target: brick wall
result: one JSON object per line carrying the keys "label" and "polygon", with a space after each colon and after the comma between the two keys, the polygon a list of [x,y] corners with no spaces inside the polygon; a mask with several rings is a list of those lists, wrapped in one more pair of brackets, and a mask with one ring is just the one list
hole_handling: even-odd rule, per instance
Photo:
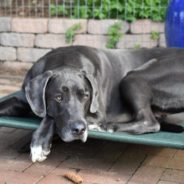
{"label": "brick wall", "polygon": [[[0,61],[5,61],[9,62],[16,61],[20,63],[29,63],[34,62],[40,57],[52,49],[57,47],[69,45],[65,41],[65,36],[66,30],[76,23],[81,23],[81,28],[79,32],[78,32],[72,45],[86,45],[95,47],[100,48],[105,48],[107,40],[107,31],[109,26],[115,23],[116,20],[93,20],[71,19],[59,19],[35,18],[37,19],[29,18],[18,18],[0,17]],[[149,20],[138,20],[131,24],[126,22],[122,21],[122,28],[123,36],[117,45],[117,48],[129,48],[138,46],[145,47],[165,46],[164,31],[164,23],[156,23]],[[160,40],[155,40],[151,39],[151,32],[160,32]]]}

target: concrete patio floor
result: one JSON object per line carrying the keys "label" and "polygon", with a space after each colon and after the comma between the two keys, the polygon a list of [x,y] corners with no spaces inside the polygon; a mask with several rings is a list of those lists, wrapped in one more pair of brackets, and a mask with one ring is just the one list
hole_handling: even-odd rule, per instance
{"label": "concrete patio floor", "polygon": [[[184,151],[180,150],[147,146],[142,145],[128,144],[100,140],[90,139],[85,144],[79,142],[65,143],[57,139],[54,140],[51,154],[45,162],[33,164],[29,157],[29,153],[22,149],[24,145],[29,145],[31,131],[11,128],[6,128],[2,127],[0,130],[0,184],[73,184],[64,178],[63,174],[69,171],[73,171],[80,174],[84,180],[84,184],[184,184]],[[5,95],[11,92],[18,90],[22,82],[24,73],[18,73],[4,70],[0,70],[0,96]]]}

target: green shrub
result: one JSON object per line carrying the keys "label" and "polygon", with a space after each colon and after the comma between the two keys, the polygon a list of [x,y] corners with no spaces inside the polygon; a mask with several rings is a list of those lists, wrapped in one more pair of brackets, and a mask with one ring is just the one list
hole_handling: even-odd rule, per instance
{"label": "green shrub", "polygon": [[70,27],[66,32],[65,35],[65,39],[66,43],[71,44],[73,43],[75,36],[77,31],[81,29],[81,24],[79,23],[77,24],[75,24]]}
{"label": "green shrub", "polygon": [[111,18],[116,19],[116,18],[128,21],[133,21],[137,19],[142,19],[146,18],[150,19],[154,21],[163,21],[165,17],[166,8],[169,0],[117,0],[74,0],[72,5],[72,9],[71,6],[70,1],[66,1],[65,4],[59,5],[51,4],[49,8],[50,14],[52,16],[64,16],[72,18],[85,18],[106,19]]}
{"label": "green shrub", "polygon": [[160,33],[158,32],[152,31],[150,37],[152,40],[156,41],[160,39]]}
{"label": "green shrub", "polygon": [[132,47],[136,49],[142,48],[141,47],[141,45],[140,44],[136,44]]}
{"label": "green shrub", "polygon": [[108,33],[107,31],[108,37],[108,38],[106,46],[108,48],[112,48],[110,49],[115,48],[116,48],[116,46],[118,42],[123,35],[122,30],[122,23],[120,22],[116,22],[118,23],[115,23],[108,28]]}

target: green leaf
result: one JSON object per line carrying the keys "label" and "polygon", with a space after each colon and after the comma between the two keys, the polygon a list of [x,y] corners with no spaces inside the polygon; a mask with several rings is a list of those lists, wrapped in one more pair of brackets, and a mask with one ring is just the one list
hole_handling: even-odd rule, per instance
{"label": "green leaf", "polygon": [[159,40],[160,38],[160,33],[158,32],[152,31],[151,34],[150,38],[155,41]]}
{"label": "green leaf", "polygon": [[81,24],[79,23],[77,24],[75,24],[68,29],[65,34],[65,39],[66,43],[71,44],[73,43],[77,30],[78,32],[81,28]]}
{"label": "green leaf", "polygon": [[106,46],[108,48],[112,48],[110,49],[115,48],[116,48],[116,46],[118,42],[123,35],[122,30],[122,23],[120,22],[116,22],[118,23],[115,23],[108,28],[108,33],[107,31],[108,38]]}

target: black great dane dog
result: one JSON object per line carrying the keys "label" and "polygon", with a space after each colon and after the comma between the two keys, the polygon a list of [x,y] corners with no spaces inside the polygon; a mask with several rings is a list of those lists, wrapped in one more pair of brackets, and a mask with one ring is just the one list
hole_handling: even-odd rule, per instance
{"label": "black great dane dog", "polygon": [[[50,152],[52,137],[55,131],[63,141],[68,142],[79,139],[84,142],[87,141],[88,129],[96,129],[100,130],[105,129],[111,131],[125,131],[130,133],[141,134],[151,132],[158,132],[161,126],[160,121],[163,121],[163,112],[178,112],[184,110],[184,50],[180,49],[159,48],[149,49],[132,49],[106,50],[82,46],[74,46],[55,49],[38,60],[27,73],[20,93],[0,103],[0,115],[19,116],[27,114],[31,111],[37,116],[43,119],[38,129],[33,134],[31,145],[31,157],[33,162],[45,160]],[[177,128],[183,130],[179,125]]]}

